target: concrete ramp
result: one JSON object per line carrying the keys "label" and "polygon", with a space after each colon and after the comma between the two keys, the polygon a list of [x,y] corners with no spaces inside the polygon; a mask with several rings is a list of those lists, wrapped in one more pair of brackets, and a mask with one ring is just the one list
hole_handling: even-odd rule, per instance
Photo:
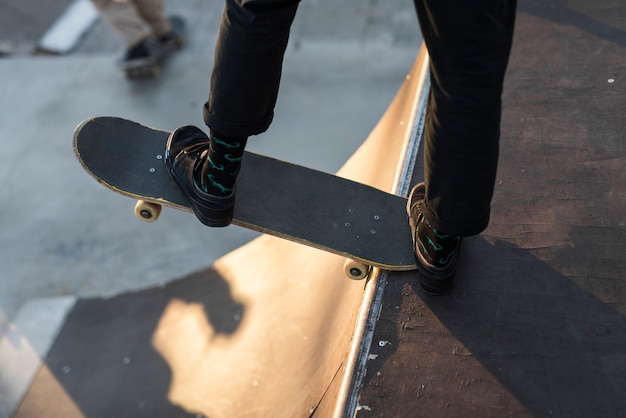
{"label": "concrete ramp", "polygon": [[[344,258],[268,236],[263,236],[221,258],[211,267],[157,288],[123,294],[109,299],[82,299],[77,302],[15,416],[78,417],[262,417],[353,416],[346,403],[351,387],[358,387],[358,362],[356,358],[364,333],[363,320],[370,310],[371,292],[377,283],[379,270],[369,282],[347,280],[342,272]],[[404,84],[371,135],[339,171],[340,175],[388,191],[403,191],[398,177],[410,177],[415,150],[408,146],[418,138],[427,61],[423,47]]]}

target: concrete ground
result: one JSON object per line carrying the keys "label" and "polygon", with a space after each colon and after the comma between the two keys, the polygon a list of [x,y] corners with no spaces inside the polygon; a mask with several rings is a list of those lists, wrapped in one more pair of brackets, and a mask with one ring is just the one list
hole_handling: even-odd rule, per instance
{"label": "concrete ground", "polygon": [[[72,130],[82,119],[95,115],[119,115],[167,130],[185,124],[202,125],[201,107],[206,98],[214,42],[220,14],[221,2],[205,0],[165,0],[167,12],[183,15],[189,23],[189,44],[166,65],[158,79],[130,83],[115,69],[115,61],[124,49],[106,25],[99,21],[68,55],[56,56],[30,54],[45,31],[36,25],[51,25],[41,7],[52,8],[48,19],[63,10],[54,1],[44,6],[26,1],[3,1],[5,27],[2,38],[13,37],[13,53],[0,61],[0,131],[3,139],[1,176],[2,180],[0,222],[0,311],[5,318],[12,318],[27,300],[68,295],[81,296],[113,295],[123,291],[158,285],[202,267],[254,237],[253,233],[237,228],[207,231],[186,214],[168,211],[157,226],[141,224],[132,215],[132,201],[106,191],[86,176],[76,162],[71,149]],[[393,6],[359,2],[303,1],[295,23],[287,56],[275,122],[267,133],[252,141],[249,149],[331,172],[337,170],[371,130],[397,91],[419,48],[419,33],[411,3],[395,1]]]}
{"label": "concrete ground", "polygon": [[[392,273],[365,286],[342,279],[338,258],[281,240],[261,238],[243,246],[255,235],[231,228],[210,234],[187,215],[168,211],[158,225],[139,224],[130,213],[133,203],[98,186],[79,169],[70,151],[71,130],[84,116],[113,113],[164,128],[201,121],[199,110],[207,90],[207,70],[218,17],[214,3],[166,1],[169,8],[188,17],[192,30],[190,45],[169,64],[160,79],[138,84],[127,83],[111,66],[122,50],[106,29],[98,23],[74,51],[63,57],[32,57],[28,43],[16,42],[13,57],[0,62],[0,87],[0,131],[3,137],[0,201],[0,313],[5,318],[0,346],[0,384],[0,413],[2,418],[21,402],[16,416],[108,416],[220,416],[212,411],[240,407],[252,416],[332,416],[353,339],[364,361],[355,417],[625,416],[625,281],[624,60],[626,16],[621,0],[520,1],[515,41],[505,88],[500,163],[489,229],[465,241],[453,292],[437,299],[422,293],[413,272]],[[303,2],[288,53],[276,122],[268,133],[251,144],[255,150],[334,172],[371,130],[393,96],[417,52],[418,37],[410,2],[309,1]],[[12,30],[46,17],[34,0],[0,0],[14,14]],[[368,341],[355,338],[356,307],[365,294],[377,296],[367,313]],[[419,155],[413,181],[420,181]],[[370,165],[358,175],[372,175]],[[22,363],[6,361],[21,356]]]}
{"label": "concrete ground", "polygon": [[[34,375],[75,301],[87,298],[112,298],[132,291],[159,288],[213,264],[219,258],[255,238],[258,234],[236,227],[208,231],[186,212],[166,211],[157,224],[143,224],[132,215],[133,201],[107,191],[86,175],[74,158],[71,145],[73,128],[85,118],[96,115],[120,116],[167,130],[186,124],[202,125],[201,107],[206,98],[213,51],[222,3],[212,0],[164,0],[168,13],[186,17],[190,32],[187,46],[165,65],[158,79],[129,82],[114,66],[124,49],[106,25],[98,20],[67,54],[56,55],[40,50],[41,41],[74,1],[56,0],[43,3],[33,0],[0,0],[0,51],[0,135],[2,139],[0,177],[3,184],[0,195],[0,361],[0,417],[10,414]],[[418,52],[421,41],[412,3],[396,0],[391,3],[322,0],[303,2],[293,27],[274,124],[267,133],[249,142],[249,149],[329,172],[336,171],[370,133],[399,89]]]}

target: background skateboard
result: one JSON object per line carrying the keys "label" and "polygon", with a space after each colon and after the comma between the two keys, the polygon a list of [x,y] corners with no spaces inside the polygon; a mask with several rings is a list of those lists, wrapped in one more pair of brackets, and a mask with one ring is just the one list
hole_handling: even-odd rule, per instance
{"label": "background skateboard", "polygon": [[119,64],[121,68],[129,79],[150,77],[154,77],[160,74],[161,64],[175,51],[183,47],[186,41],[186,24],[184,19],[178,16],[171,16],[169,19],[173,31],[179,36],[177,39],[162,45],[161,45],[157,55],[152,57],[127,61],[122,60]]}

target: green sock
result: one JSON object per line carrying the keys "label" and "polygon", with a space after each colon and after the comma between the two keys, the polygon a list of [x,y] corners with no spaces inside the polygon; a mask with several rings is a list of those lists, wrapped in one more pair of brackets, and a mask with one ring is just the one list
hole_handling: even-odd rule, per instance
{"label": "green sock", "polygon": [[210,147],[203,166],[199,183],[202,189],[207,193],[220,196],[226,196],[232,193],[236,178],[239,172],[241,160],[247,142],[247,138],[231,138],[216,134],[211,133],[210,140]]}
{"label": "green sock", "polygon": [[442,233],[431,226],[431,225],[422,215],[418,225],[417,240],[417,244],[420,252],[431,264],[437,267],[443,267],[448,264],[458,250],[459,244],[459,237],[454,236]]}

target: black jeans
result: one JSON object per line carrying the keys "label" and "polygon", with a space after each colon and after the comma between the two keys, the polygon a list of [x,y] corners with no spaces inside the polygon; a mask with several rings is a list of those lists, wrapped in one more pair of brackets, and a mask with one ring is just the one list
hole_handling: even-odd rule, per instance
{"label": "black jeans", "polygon": [[[488,224],[497,166],[499,147],[502,87],[512,41],[517,0],[414,0],[424,40],[429,51],[431,80],[424,136],[426,193],[425,216],[437,228],[447,234],[466,236],[480,233]],[[214,131],[230,137],[255,135],[265,131],[271,123],[279,87],[283,57],[298,4],[298,0],[227,0],[217,42],[209,98],[204,108],[204,121]]]}

